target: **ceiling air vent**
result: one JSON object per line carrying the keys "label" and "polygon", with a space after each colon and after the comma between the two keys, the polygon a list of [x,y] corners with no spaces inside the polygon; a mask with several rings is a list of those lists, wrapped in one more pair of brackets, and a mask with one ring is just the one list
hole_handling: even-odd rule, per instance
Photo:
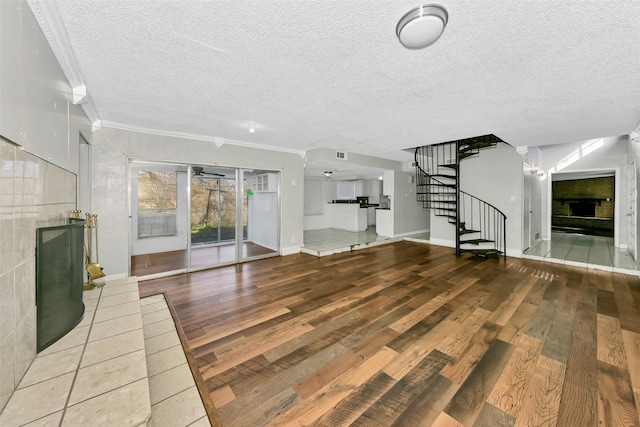
{"label": "ceiling air vent", "polygon": [[346,160],[347,158],[347,154],[346,152],[336,151],[336,159]]}

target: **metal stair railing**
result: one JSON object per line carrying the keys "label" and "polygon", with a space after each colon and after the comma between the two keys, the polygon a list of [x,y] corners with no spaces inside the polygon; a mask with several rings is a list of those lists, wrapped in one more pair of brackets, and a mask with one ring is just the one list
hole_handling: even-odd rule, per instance
{"label": "metal stair railing", "polygon": [[460,215],[460,222],[466,230],[473,230],[477,233],[469,234],[460,241],[461,245],[468,245],[475,246],[475,248],[464,248],[461,252],[466,252],[471,251],[478,255],[493,256],[502,255],[506,258],[506,215],[494,206],[487,202],[461,190],[459,207]]}
{"label": "metal stair railing", "polygon": [[456,254],[459,255],[463,252],[471,252],[475,255],[497,257],[503,254],[506,259],[506,215],[494,206],[470,194],[460,190],[459,185],[460,161],[465,158],[479,154],[481,149],[494,146],[501,140],[493,134],[484,136],[439,144],[417,147],[414,154],[416,165],[416,193],[417,201],[421,202],[424,208],[432,210],[436,216],[448,217],[448,222],[456,227]]}

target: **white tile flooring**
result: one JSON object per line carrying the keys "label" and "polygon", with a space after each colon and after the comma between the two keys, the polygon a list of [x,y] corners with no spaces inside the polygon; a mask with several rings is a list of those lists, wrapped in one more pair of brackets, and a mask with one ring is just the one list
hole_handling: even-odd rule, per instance
{"label": "white tile flooring", "polygon": [[[563,233],[552,233],[551,239],[540,241],[523,253],[523,257],[537,260],[635,275],[640,275],[640,266],[635,262],[626,249],[615,248],[613,238]],[[305,231],[303,252],[318,256],[323,256],[379,244],[396,242],[404,238],[389,238],[377,236],[374,228],[370,228],[365,231],[356,233],[332,229],[324,229]],[[429,243],[429,232],[404,237],[405,240]]]}
{"label": "white tile flooring", "polygon": [[523,257],[528,258],[577,266],[636,275],[640,274],[640,269],[627,250],[615,247],[613,238],[564,233],[552,233],[550,240],[539,241],[523,253]]}
{"label": "white tile flooring", "polygon": [[144,345],[146,356],[151,408],[151,419],[148,425],[160,427],[167,426],[188,426],[193,427],[210,426],[206,412],[188,364],[170,312],[163,294],[140,299],[144,336]]}
{"label": "white tile flooring", "polygon": [[302,252],[317,256],[324,256],[347,251],[359,249],[366,247],[389,243],[402,240],[402,238],[393,238],[376,235],[375,226],[370,226],[367,230],[359,232],[352,232],[328,228],[324,229],[312,230],[304,231],[304,245],[301,250]]}
{"label": "white tile flooring", "polygon": [[46,425],[93,426],[206,426],[210,425],[174,325],[170,312],[162,295],[139,300],[137,278],[109,280],[104,287],[84,292],[85,314],[81,323],[61,339],[38,354],[0,415],[0,426],[42,426]]}

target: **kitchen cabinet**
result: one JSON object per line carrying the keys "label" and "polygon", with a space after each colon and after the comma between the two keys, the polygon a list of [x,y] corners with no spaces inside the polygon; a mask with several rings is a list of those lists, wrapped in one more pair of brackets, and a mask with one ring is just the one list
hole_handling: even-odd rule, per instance
{"label": "kitchen cabinet", "polygon": [[376,209],[376,231],[379,236],[393,237],[393,232],[392,211],[388,209]]}
{"label": "kitchen cabinet", "polygon": [[354,232],[363,231],[367,228],[367,208],[360,208],[360,205],[356,203],[329,203],[328,206],[327,212],[329,220],[329,226],[330,228]]}
{"label": "kitchen cabinet", "polygon": [[277,180],[278,176],[277,173],[265,173],[250,177],[249,183],[251,190],[255,192],[277,192]]}
{"label": "kitchen cabinet", "polygon": [[368,207],[367,210],[367,226],[375,225],[376,223],[376,207]]}

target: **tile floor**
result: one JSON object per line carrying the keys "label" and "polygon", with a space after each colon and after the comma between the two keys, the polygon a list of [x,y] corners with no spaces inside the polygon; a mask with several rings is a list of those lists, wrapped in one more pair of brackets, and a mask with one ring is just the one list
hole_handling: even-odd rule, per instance
{"label": "tile floor", "polygon": [[592,236],[564,233],[552,233],[550,240],[539,241],[523,253],[523,257],[528,258],[596,269],[636,275],[640,274],[640,269],[627,250],[615,247],[613,238],[597,236]]}
{"label": "tile floor", "polygon": [[172,318],[163,295],[140,299],[144,336],[144,344],[146,355],[151,407],[151,417],[150,426],[210,426],[208,418],[183,350]]}
{"label": "tile floor", "polygon": [[81,323],[61,339],[38,354],[0,415],[0,423],[3,427],[56,425],[127,426],[147,425],[158,426],[208,426],[209,422],[189,368],[170,314],[162,295],[139,301],[137,278],[110,280],[104,287],[84,292],[85,315]]}
{"label": "tile floor", "polygon": [[[523,253],[523,257],[533,259],[570,265],[635,275],[640,275],[640,268],[626,250],[614,246],[613,238],[562,233],[552,233],[551,240],[540,241]],[[323,256],[379,244],[389,243],[400,240],[407,240],[425,243],[429,243],[429,233],[422,233],[401,238],[393,239],[377,236],[374,228],[367,231],[356,233],[330,229],[325,229],[305,231],[303,252],[318,256]]]}
{"label": "tile floor", "polygon": [[377,235],[375,227],[370,226],[366,231],[358,232],[349,232],[330,228],[304,231],[304,245],[301,249],[302,252],[317,256],[324,256],[347,251],[403,240],[402,238],[392,238]]}

